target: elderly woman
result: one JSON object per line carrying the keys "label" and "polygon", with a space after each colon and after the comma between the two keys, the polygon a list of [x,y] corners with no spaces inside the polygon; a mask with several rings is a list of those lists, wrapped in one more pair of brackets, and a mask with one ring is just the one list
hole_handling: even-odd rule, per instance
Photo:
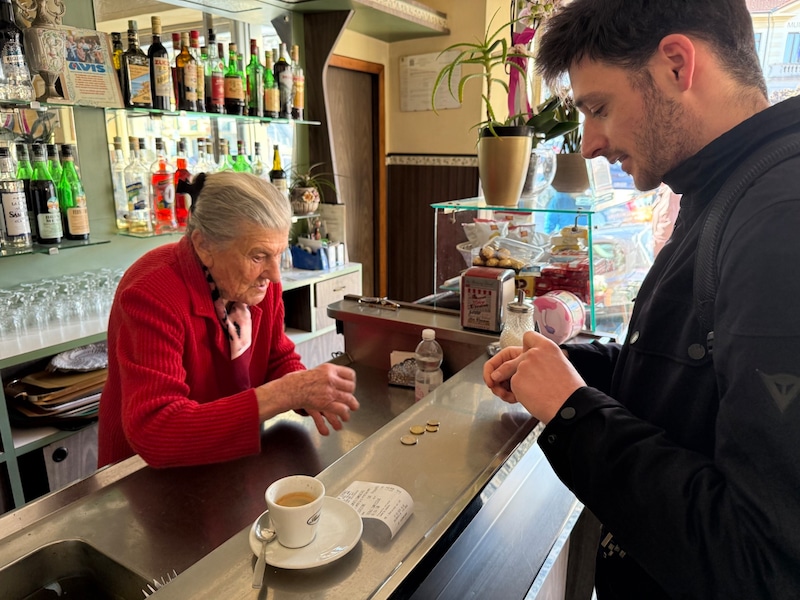
{"label": "elderly woman", "polygon": [[307,371],[283,329],[284,312],[280,282],[280,258],[288,239],[292,213],[284,197],[271,185],[250,174],[223,172],[198,176],[193,185],[194,204],[185,235],[178,243],[164,245],[145,254],[128,269],[117,290],[108,325],[109,374],[100,403],[99,428],[99,467],[138,454],[153,467],[181,466],[224,461],[260,452],[260,423],[291,409],[310,416],[322,436],[329,433],[328,424],[338,431],[358,404],[354,395],[356,374],[349,368],[328,364]]}

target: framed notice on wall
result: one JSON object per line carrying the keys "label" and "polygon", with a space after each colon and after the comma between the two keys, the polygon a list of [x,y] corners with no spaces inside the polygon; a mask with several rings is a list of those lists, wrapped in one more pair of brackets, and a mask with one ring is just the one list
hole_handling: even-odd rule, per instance
{"label": "framed notice on wall", "polygon": [[[433,110],[431,102],[434,84],[441,69],[453,59],[458,51],[451,51],[442,53],[437,52],[426,54],[400,57],[400,111],[424,111]],[[448,82],[445,78],[440,84],[436,94],[436,106],[437,110],[460,108],[461,104],[456,97],[457,89],[452,92],[448,89]],[[459,64],[453,73],[452,80],[456,86],[461,77],[461,68]]]}
{"label": "framed notice on wall", "polygon": [[37,74],[46,82],[58,72],[58,81],[54,89],[63,97],[41,98],[49,102],[115,108],[123,108],[123,100],[116,72],[113,65],[111,46],[105,33],[92,30],[61,26],[33,27],[25,31],[26,41],[26,48],[30,47],[33,51],[28,55],[32,75]]}

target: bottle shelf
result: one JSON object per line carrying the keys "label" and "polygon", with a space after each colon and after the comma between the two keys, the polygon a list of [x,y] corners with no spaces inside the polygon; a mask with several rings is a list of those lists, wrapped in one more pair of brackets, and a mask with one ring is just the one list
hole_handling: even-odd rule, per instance
{"label": "bottle shelf", "polygon": [[117,235],[121,235],[126,237],[141,238],[148,238],[169,236],[178,235],[182,235],[186,232],[182,230],[177,231],[159,232],[132,232],[121,230],[117,231]]}
{"label": "bottle shelf", "polygon": [[132,116],[154,116],[158,117],[163,116],[192,118],[233,119],[244,122],[255,123],[269,123],[286,124],[293,123],[303,125],[320,125],[321,121],[316,121],[295,119],[260,117],[245,115],[235,115],[204,112],[178,111],[142,108],[126,108],[113,110],[124,110]]}
{"label": "bottle shelf", "polygon": [[92,246],[109,243],[110,239],[90,239],[88,240],[64,240],[58,244],[48,244],[46,245],[34,243],[32,249],[25,249],[3,248],[0,252],[0,258],[22,255],[37,254],[57,254],[62,250],[80,247]]}

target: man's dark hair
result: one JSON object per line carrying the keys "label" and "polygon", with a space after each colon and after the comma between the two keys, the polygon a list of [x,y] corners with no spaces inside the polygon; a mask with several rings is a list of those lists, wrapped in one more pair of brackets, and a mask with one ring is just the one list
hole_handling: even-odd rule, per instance
{"label": "man's dark hair", "polygon": [[766,86],[755,48],[754,30],[745,0],[573,0],[549,20],[543,33],[536,59],[537,70],[549,84],[553,84],[563,76],[573,64],[585,58],[628,69],[635,73],[641,71],[657,49],[660,42],[667,34],[678,33],[696,37],[709,44],[725,69],[742,85],[759,89],[766,96]]}

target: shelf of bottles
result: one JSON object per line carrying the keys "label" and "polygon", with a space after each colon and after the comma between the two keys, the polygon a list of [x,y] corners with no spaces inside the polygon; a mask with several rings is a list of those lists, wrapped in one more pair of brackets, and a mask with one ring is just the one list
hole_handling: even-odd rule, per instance
{"label": "shelf of bottles", "polygon": [[163,110],[148,108],[128,108],[126,111],[130,117],[143,116],[148,116],[156,118],[166,116],[182,118],[190,118],[231,119],[237,122],[258,124],[262,123],[310,125],[313,126],[320,125],[321,121],[298,119],[262,117],[246,115],[220,114],[214,113],[180,110]]}

